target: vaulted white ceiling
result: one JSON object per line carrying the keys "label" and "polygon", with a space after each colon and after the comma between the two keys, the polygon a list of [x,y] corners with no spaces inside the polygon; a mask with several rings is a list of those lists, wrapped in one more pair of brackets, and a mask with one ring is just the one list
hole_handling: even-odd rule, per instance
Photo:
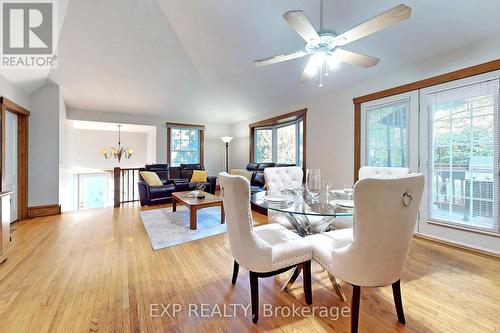
{"label": "vaulted white ceiling", "polygon": [[[297,82],[306,62],[306,58],[264,67],[255,67],[251,60],[302,49],[304,42],[283,20],[282,13],[292,9],[302,9],[315,27],[319,29],[319,0],[283,0],[277,1],[255,0],[73,0],[69,3],[59,39],[59,66],[50,71],[49,78],[59,84],[69,107],[78,109],[154,115],[160,115],[166,120],[191,120],[229,123],[269,111],[295,105],[325,91],[335,89],[399,67],[500,33],[499,13],[500,4],[499,0],[483,0],[479,3],[468,0],[410,1],[402,2],[412,8],[412,16],[406,21],[348,45],[346,48],[382,59],[376,67],[365,69],[343,64],[327,79],[323,88],[318,88],[315,81],[303,84]],[[333,0],[324,3],[324,26],[339,34],[399,4],[401,1]],[[33,89],[33,84],[19,83],[26,89]]]}

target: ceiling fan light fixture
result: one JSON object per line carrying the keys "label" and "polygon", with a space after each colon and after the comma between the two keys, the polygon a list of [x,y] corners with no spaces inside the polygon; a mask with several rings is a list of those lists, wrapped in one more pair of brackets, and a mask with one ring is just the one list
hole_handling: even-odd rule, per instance
{"label": "ceiling fan light fixture", "polygon": [[302,10],[294,10],[286,12],[283,16],[291,28],[302,37],[306,44],[303,49],[291,53],[260,59],[254,61],[257,66],[269,65],[306,56],[311,55],[309,60],[298,82],[304,82],[319,73],[320,80],[319,87],[323,86],[323,76],[328,76],[328,71],[336,69],[340,62],[360,66],[366,68],[377,65],[380,59],[355,52],[343,49],[344,46],[367,36],[394,25],[409,18],[411,14],[411,8],[403,4],[401,4],[339,35],[333,31],[323,28],[323,0],[320,0],[320,28],[317,32]]}
{"label": "ceiling fan light fixture", "polygon": [[326,63],[327,61],[328,71],[329,71],[337,69],[340,65],[340,60],[335,57],[336,56],[330,55],[327,58]]}
{"label": "ceiling fan light fixture", "polygon": [[308,75],[312,77],[313,76],[317,73],[319,67],[318,66],[318,62],[316,56],[315,58],[315,54],[313,54],[310,58],[304,70],[304,72]]}

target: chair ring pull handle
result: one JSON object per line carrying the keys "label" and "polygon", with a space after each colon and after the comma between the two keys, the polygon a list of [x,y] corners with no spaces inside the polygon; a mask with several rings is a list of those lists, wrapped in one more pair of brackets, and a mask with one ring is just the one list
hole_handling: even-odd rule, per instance
{"label": "chair ring pull handle", "polygon": [[403,204],[405,207],[409,207],[413,199],[411,195],[407,192],[406,191],[403,195],[403,199],[402,200]]}

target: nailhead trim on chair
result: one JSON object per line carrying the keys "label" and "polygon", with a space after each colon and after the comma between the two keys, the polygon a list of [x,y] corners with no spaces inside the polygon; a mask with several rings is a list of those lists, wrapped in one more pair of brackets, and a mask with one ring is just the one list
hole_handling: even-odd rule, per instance
{"label": "nailhead trim on chair", "polygon": [[282,262],[288,262],[285,264],[280,264],[277,269],[287,267],[294,264],[295,263],[290,263],[291,260],[300,258],[305,259],[298,262],[297,263],[297,264],[302,262],[306,260],[310,260],[309,258],[309,254],[311,253],[303,253],[295,256],[284,259],[281,259],[273,261],[273,265]]}
{"label": "nailhead trim on chair", "polygon": [[327,270],[329,269],[329,265],[323,261],[318,257],[313,254],[313,260],[317,262],[319,264],[325,269]]}

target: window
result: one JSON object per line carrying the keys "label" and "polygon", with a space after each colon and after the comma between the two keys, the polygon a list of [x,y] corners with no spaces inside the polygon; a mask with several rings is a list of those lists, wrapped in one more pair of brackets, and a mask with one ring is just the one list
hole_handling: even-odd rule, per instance
{"label": "window", "polygon": [[273,126],[261,127],[254,128],[254,144],[255,150],[254,157],[254,161],[258,163],[271,162],[283,164],[295,164],[299,166],[303,165],[302,155],[303,157],[303,121],[301,117],[300,119]]}
{"label": "window", "polygon": [[429,193],[428,218],[442,223],[459,225],[472,228],[498,232],[499,214],[498,188],[499,134],[498,126],[500,119],[498,112],[498,102],[499,84],[498,78],[426,94],[426,108],[428,120],[428,189]]}
{"label": "window", "polygon": [[408,155],[408,146],[409,110],[410,104],[409,99],[402,100],[368,107],[363,107],[363,111],[366,118],[366,135],[365,164],[369,166],[378,166],[399,167],[408,166],[409,162]]}
{"label": "window", "polygon": [[172,166],[179,166],[180,164],[203,163],[203,149],[204,127],[196,125],[187,125],[167,123],[167,139],[168,163]]}
{"label": "window", "polygon": [[272,152],[273,148],[272,137],[273,129],[255,129],[255,161],[262,162],[272,162],[273,160]]}
{"label": "window", "polygon": [[277,163],[295,164],[300,165],[297,159],[297,149],[299,138],[299,130],[298,132],[299,123],[294,123],[289,125],[278,127],[276,131],[277,139],[277,160],[276,158]]}

